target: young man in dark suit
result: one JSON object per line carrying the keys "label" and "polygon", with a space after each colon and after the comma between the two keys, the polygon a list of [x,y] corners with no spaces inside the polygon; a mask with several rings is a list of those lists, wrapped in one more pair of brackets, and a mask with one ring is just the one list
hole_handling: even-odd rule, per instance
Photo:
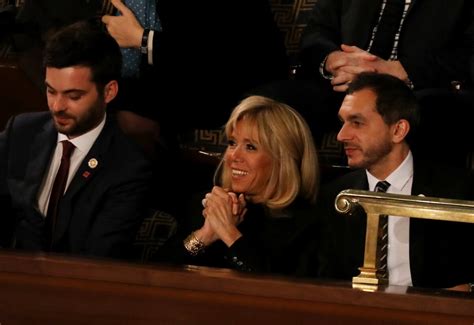
{"label": "young man in dark suit", "polygon": [[[356,169],[331,183],[321,190],[321,203],[325,208],[321,222],[328,227],[329,231],[323,234],[321,240],[323,261],[320,265],[320,276],[350,280],[354,276],[359,274],[358,267],[363,266],[366,224],[366,215],[361,211],[349,216],[337,214],[334,208],[334,200],[339,192],[346,189],[374,190],[378,182],[386,180],[389,184],[387,192],[392,193],[472,200],[474,191],[472,176],[467,172],[434,167],[435,160],[427,164],[417,159],[411,150],[407,138],[418,122],[418,104],[414,95],[404,82],[397,78],[386,74],[370,73],[362,73],[352,80],[338,114],[342,125],[337,137],[339,141],[343,143],[349,166]],[[472,233],[474,227],[470,224],[388,216],[388,269],[389,283],[395,285],[433,287],[445,288],[472,282],[474,278],[474,265],[471,256],[474,245]]]}
{"label": "young man in dark suit", "polygon": [[[117,96],[121,64],[121,55],[119,47],[115,40],[98,27],[84,21],[68,26],[56,33],[48,42],[45,50],[44,63],[46,70],[45,82],[49,112],[23,114],[11,118],[4,132],[0,134],[0,196],[2,204],[2,243],[4,247],[122,258],[127,256],[144,212],[151,174],[151,165],[137,146],[122,134],[110,116],[106,114],[106,106]],[[65,156],[66,148],[73,148],[69,159]]]}

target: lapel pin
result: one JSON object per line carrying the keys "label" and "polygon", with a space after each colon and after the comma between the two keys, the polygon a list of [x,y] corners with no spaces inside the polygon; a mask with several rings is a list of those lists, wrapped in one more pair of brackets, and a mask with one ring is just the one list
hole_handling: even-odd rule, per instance
{"label": "lapel pin", "polygon": [[84,178],[88,178],[89,177],[91,173],[88,171],[84,171],[82,175]]}
{"label": "lapel pin", "polygon": [[88,166],[93,169],[97,167],[98,166],[98,162],[97,159],[93,158],[91,158],[88,162]]}

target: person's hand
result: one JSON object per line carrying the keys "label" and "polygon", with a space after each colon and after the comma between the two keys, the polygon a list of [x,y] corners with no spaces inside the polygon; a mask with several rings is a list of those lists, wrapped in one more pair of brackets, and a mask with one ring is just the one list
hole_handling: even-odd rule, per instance
{"label": "person's hand", "polygon": [[237,194],[233,192],[228,192],[228,195],[231,197],[232,201],[232,211],[233,215],[237,218],[237,225],[241,223],[247,210],[246,207],[246,203],[244,194],[240,194],[237,198]]}
{"label": "person's hand", "polygon": [[350,82],[354,79],[356,75],[367,70],[363,68],[354,66],[343,66],[338,69],[333,76],[331,80],[331,85],[333,86],[333,90],[339,92],[345,92],[347,89]]}
{"label": "person's hand", "polygon": [[330,53],[326,61],[325,70],[332,74],[331,84],[333,85],[333,90],[341,92],[346,91],[348,85],[354,78],[358,74],[362,72],[368,72],[366,71],[374,72],[375,68],[370,63],[377,60],[379,58],[355,46],[350,46],[342,44],[341,47],[341,51],[335,51]]}
{"label": "person's hand", "polygon": [[[408,79],[408,75],[406,71],[399,60],[385,60],[377,56],[371,54],[355,46],[348,46],[344,44],[340,46],[344,53],[360,54],[359,59],[351,62],[356,64],[359,69],[359,73],[363,71],[368,71],[389,74],[402,80],[405,81]],[[364,53],[367,54],[369,55],[364,55]]]}
{"label": "person's hand", "polygon": [[239,238],[242,236],[242,235],[236,226],[242,222],[246,212],[244,195],[237,196],[235,193],[229,192],[219,187],[215,186],[211,193],[206,194],[205,208],[203,214],[206,219],[205,226],[207,222],[217,236],[229,247]]}
{"label": "person's hand", "polygon": [[206,219],[203,226],[199,229],[195,231],[195,235],[205,246],[209,246],[210,245],[214,242],[219,239],[219,237],[214,231],[209,221]]}
{"label": "person's hand", "polygon": [[402,65],[400,61],[394,60],[390,61],[384,60],[380,58],[376,60],[370,63],[370,64],[374,69],[376,72],[389,74],[400,79],[401,80],[407,82],[408,78],[408,75],[406,71]]}
{"label": "person's hand", "polygon": [[467,292],[471,292],[471,285],[469,284],[461,284],[456,286],[448,288],[447,289],[447,290],[456,291]]}
{"label": "person's hand", "polygon": [[342,44],[340,51],[334,51],[329,54],[325,66],[326,71],[327,71],[333,75],[335,75],[338,69],[342,67],[354,67],[361,68],[370,69],[370,66],[366,63],[371,61],[375,61],[378,57],[374,55],[355,46],[350,46]]}
{"label": "person's hand", "polygon": [[141,42],[144,29],[140,24],[131,10],[120,0],[111,0],[111,2],[116,9],[120,12],[121,16],[114,16],[106,15],[102,16],[102,21],[105,25],[110,35],[116,40],[120,47],[125,48],[138,48],[141,46]]}

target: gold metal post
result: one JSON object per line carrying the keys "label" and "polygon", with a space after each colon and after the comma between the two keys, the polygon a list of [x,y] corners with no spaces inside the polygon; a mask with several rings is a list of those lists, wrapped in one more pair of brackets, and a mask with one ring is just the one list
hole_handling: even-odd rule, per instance
{"label": "gold metal post", "polygon": [[388,215],[415,218],[474,223],[474,201],[469,201],[406,195],[356,190],[351,189],[340,192],[335,201],[335,207],[338,212],[348,214],[358,205],[362,206],[367,215],[367,222],[364,259],[364,265],[358,269],[361,271],[358,276],[353,278],[353,286],[365,290],[373,291],[377,289],[379,285],[387,284],[387,280],[381,277],[376,267],[377,238],[379,219],[380,215]]}

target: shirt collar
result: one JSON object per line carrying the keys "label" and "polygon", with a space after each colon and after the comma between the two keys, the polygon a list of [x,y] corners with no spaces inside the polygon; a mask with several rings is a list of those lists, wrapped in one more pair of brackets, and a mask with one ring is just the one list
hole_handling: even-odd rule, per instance
{"label": "shirt collar", "polygon": [[[389,182],[390,186],[387,192],[393,192],[398,193],[402,192],[404,188],[408,182],[413,176],[413,156],[410,150],[408,154],[404,160],[385,180]],[[374,189],[378,181],[384,181],[378,179],[366,170],[366,172],[370,190],[374,190]]]}
{"label": "shirt collar", "polygon": [[88,152],[94,143],[104,127],[106,119],[106,114],[104,114],[102,121],[93,129],[73,139],[68,139],[67,135],[58,132],[58,142],[65,141],[65,140],[69,141],[74,144],[77,150],[84,153]]}

